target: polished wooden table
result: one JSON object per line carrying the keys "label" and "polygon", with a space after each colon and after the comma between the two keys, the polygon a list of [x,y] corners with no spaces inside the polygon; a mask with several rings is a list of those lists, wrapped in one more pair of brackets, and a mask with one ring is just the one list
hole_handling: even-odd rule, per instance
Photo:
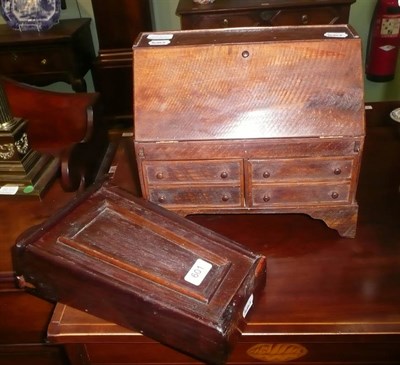
{"label": "polished wooden table", "polygon": [[[358,200],[360,207],[357,235],[354,239],[342,238],[322,222],[303,215],[201,215],[189,217],[194,221],[265,254],[267,258],[267,284],[263,297],[249,313],[248,325],[230,359],[230,363],[239,364],[266,362],[273,364],[291,361],[297,364],[350,364],[379,365],[400,363],[400,136],[390,123],[388,113],[400,103],[373,104],[367,111],[368,127],[358,192]],[[62,304],[57,304],[48,329],[48,341],[64,345],[72,364],[149,364],[194,363],[192,359],[141,335]],[[134,168],[135,164],[130,153],[131,145],[129,136],[123,143],[125,154],[120,152],[115,165],[114,182],[136,193]]]}

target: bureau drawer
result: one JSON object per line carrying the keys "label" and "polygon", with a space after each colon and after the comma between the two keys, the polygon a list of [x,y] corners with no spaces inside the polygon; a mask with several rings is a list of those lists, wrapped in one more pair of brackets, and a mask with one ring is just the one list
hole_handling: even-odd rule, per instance
{"label": "bureau drawer", "polygon": [[254,182],[259,182],[266,183],[280,181],[308,181],[337,180],[350,179],[352,174],[354,160],[350,158],[335,159],[329,158],[306,158],[302,159],[282,159],[260,160],[248,160],[249,175]]}
{"label": "bureau drawer", "polygon": [[262,20],[258,11],[243,11],[239,13],[232,12],[217,14],[199,14],[192,16],[189,15],[184,17],[182,20],[183,24],[183,29],[203,29],[222,28],[235,27],[258,26],[262,25]]}
{"label": "bureau drawer", "polygon": [[[318,342],[290,342],[290,337],[287,337],[280,342],[268,342],[268,336],[260,336],[259,342],[239,342],[228,360],[227,364],[279,364],[290,363],[313,364],[329,364],[333,365],[342,364],[355,365],[370,364],[394,364],[400,355],[400,347],[398,341],[370,340],[361,341],[356,339],[342,339],[342,341],[321,338]],[[177,352],[161,344],[147,340],[135,343],[85,343],[86,354],[80,356],[90,358],[90,364],[169,364],[173,363],[180,364],[201,364],[186,355]]]}
{"label": "bureau drawer", "polygon": [[0,68],[3,74],[11,75],[20,74],[25,74],[45,72],[65,72],[66,68],[70,68],[69,64],[73,63],[70,59],[70,53],[65,48],[59,47],[54,47],[50,48],[43,48],[45,49],[38,48],[22,50],[9,50],[5,52],[4,51],[0,52]]}
{"label": "bureau drawer", "polygon": [[236,27],[266,26],[301,25],[333,24],[341,21],[346,22],[346,20],[342,20],[340,12],[337,8],[329,6],[324,7],[313,7],[290,9],[273,9],[269,10],[257,9],[248,11],[198,14],[193,15],[185,14],[182,18],[182,29],[204,29]]}
{"label": "bureau drawer", "polygon": [[252,197],[248,200],[251,201],[253,206],[263,206],[268,207],[272,205],[286,205],[301,204],[302,206],[307,205],[319,204],[348,203],[350,200],[350,183],[340,183],[336,184],[330,183],[311,183],[307,184],[280,184],[254,185],[251,191]]}
{"label": "bureau drawer", "polygon": [[270,25],[276,26],[291,25],[306,25],[329,24],[337,23],[340,19],[340,13],[337,8],[329,6],[324,7],[315,7],[300,9],[285,9],[278,11],[264,11],[259,15]]}
{"label": "bureau drawer", "polygon": [[159,185],[163,184],[180,183],[203,183],[207,182],[214,183],[220,183],[239,184],[243,175],[242,160],[233,161],[229,160],[227,161],[190,161],[186,162],[178,161],[145,161],[143,164],[145,178],[150,185],[155,184]]}
{"label": "bureau drawer", "polygon": [[153,202],[165,206],[174,206],[178,205],[187,207],[194,206],[233,207],[238,207],[243,206],[243,201],[242,192],[240,187],[224,186],[182,186],[178,187],[154,188],[149,188],[149,195],[148,199]]}

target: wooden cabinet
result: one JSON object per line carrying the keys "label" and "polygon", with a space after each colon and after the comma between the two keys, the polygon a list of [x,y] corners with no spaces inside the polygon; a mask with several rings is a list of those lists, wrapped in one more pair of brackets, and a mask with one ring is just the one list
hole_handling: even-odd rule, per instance
{"label": "wooden cabinet", "polygon": [[356,0],[288,0],[286,1],[274,0],[264,2],[260,0],[220,0],[208,5],[200,5],[195,3],[191,0],[180,0],[176,12],[181,17],[181,29],[196,29],[259,26],[305,25],[330,24],[348,23],[350,7]]}
{"label": "wooden cabinet", "polygon": [[168,36],[167,44],[152,46],[151,35],[144,34],[134,47],[135,147],[144,198],[185,215],[196,213],[305,213],[323,220],[342,235],[351,237],[355,235],[358,207],[355,199],[364,137],[363,89],[360,38],[344,25],[314,27],[275,27],[236,29],[197,30],[156,35],[161,39]]}
{"label": "wooden cabinet", "polygon": [[103,101],[105,118],[110,124],[132,124],[132,45],[138,34],[142,31],[148,31],[152,30],[150,6],[150,0],[92,0],[92,4],[99,43],[99,51],[93,68],[93,79],[96,91],[100,92]]}
{"label": "wooden cabinet", "polygon": [[84,77],[91,68],[95,57],[92,38],[90,30],[90,19],[64,19],[47,32],[20,32],[13,30],[6,25],[0,25],[0,73],[16,80],[39,86],[61,81],[71,84],[74,91],[81,92],[87,91]]}

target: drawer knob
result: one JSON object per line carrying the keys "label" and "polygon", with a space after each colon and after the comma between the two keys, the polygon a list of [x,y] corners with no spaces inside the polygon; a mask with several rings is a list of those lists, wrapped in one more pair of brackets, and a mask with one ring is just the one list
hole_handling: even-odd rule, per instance
{"label": "drawer knob", "polygon": [[222,197],[222,201],[225,202],[227,202],[229,200],[229,196],[226,194],[225,193]]}
{"label": "drawer knob", "polygon": [[225,27],[229,27],[229,20],[226,18],[224,18],[223,21],[223,26]]}
{"label": "drawer knob", "polygon": [[337,199],[339,197],[339,193],[337,192],[332,192],[332,193],[331,195],[332,199]]}
{"label": "drawer knob", "polygon": [[275,14],[277,12],[273,11],[262,11],[260,14],[260,18],[265,22],[270,22],[270,21]]}
{"label": "drawer knob", "polygon": [[246,50],[242,52],[242,57],[244,58],[248,58],[250,54],[249,51]]}
{"label": "drawer knob", "polygon": [[271,198],[269,197],[271,196],[265,195],[264,194],[263,201],[265,202],[269,202]]}
{"label": "drawer knob", "polygon": [[301,21],[303,25],[309,24],[308,23],[308,15],[304,14],[303,16],[302,14]]}
{"label": "drawer knob", "polygon": [[164,176],[162,172],[158,172],[156,175],[156,178],[160,180],[164,178]]}
{"label": "drawer knob", "polygon": [[222,179],[226,179],[228,176],[228,172],[224,171],[223,171],[220,176],[221,176]]}
{"label": "drawer knob", "polygon": [[165,203],[166,201],[166,196],[164,195],[160,195],[158,198],[158,202],[161,203]]}
{"label": "drawer knob", "polygon": [[334,171],[335,176],[336,175],[340,175],[342,171],[341,170],[340,168],[335,168]]}
{"label": "drawer knob", "polygon": [[263,174],[264,179],[265,178],[269,178],[270,176],[270,172],[269,171],[265,171]]}
{"label": "drawer knob", "polygon": [[42,64],[40,65],[46,65],[47,63],[47,59],[45,58],[43,59],[42,59],[40,63]]}

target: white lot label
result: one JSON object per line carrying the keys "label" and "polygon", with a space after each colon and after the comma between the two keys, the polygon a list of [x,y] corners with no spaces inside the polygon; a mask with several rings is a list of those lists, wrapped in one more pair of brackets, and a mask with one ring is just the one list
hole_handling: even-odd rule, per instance
{"label": "white lot label", "polygon": [[152,40],[171,40],[173,38],[173,34],[149,34],[147,37],[147,39]]}
{"label": "white lot label", "polygon": [[324,33],[324,36],[328,38],[347,38],[348,36],[348,34],[344,32],[328,32]]}
{"label": "white lot label", "polygon": [[16,194],[18,190],[18,186],[9,185],[5,185],[0,188],[0,195],[14,195]]}
{"label": "white lot label", "polygon": [[154,46],[162,46],[169,45],[171,42],[172,37],[173,39],[173,34],[150,34],[147,36],[148,42],[148,44]]}
{"label": "white lot label", "polygon": [[203,281],[211,269],[213,265],[201,259],[197,259],[195,263],[186,275],[184,279],[186,281],[194,285],[199,286]]}
{"label": "white lot label", "polygon": [[169,45],[171,43],[170,40],[152,40],[148,42],[149,45],[156,46],[162,46]]}

